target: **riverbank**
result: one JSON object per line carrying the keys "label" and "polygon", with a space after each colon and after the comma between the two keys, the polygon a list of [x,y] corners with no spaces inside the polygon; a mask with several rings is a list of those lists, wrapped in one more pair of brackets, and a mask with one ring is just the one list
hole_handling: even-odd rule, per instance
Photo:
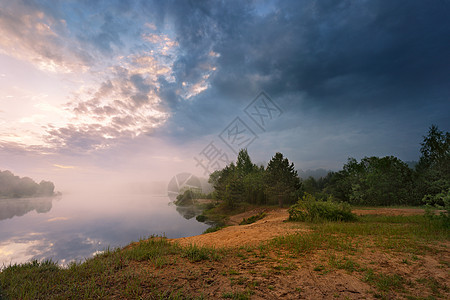
{"label": "riverbank", "polygon": [[169,240],[162,238],[152,238],[131,244],[123,249],[112,250],[80,264],[75,264],[66,269],[60,269],[53,263],[37,263],[11,267],[0,273],[0,286],[12,298],[129,298],[216,299],[220,298],[243,299],[310,299],[329,298],[346,299],[405,298],[412,299],[435,298],[450,299],[449,281],[450,261],[450,238],[448,230],[422,216],[423,211],[412,211],[408,209],[362,209],[358,222],[328,222],[320,224],[284,222],[287,218],[287,211],[282,209],[258,208],[230,217],[229,222],[235,224],[264,210],[265,216],[253,224],[229,226],[219,231],[194,237]]}

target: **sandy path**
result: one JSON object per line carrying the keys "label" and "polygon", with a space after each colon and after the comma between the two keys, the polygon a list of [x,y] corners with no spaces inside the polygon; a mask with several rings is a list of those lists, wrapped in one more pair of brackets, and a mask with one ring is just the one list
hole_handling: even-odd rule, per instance
{"label": "sandy path", "polygon": [[[178,239],[172,239],[182,245],[189,245],[194,244],[199,246],[220,247],[237,247],[247,245],[259,245],[261,242],[266,241],[278,236],[300,232],[306,232],[309,230],[305,224],[301,223],[297,223],[283,222],[288,219],[287,209],[276,209],[272,210],[264,209],[258,209],[233,216],[229,220],[229,225],[237,225],[227,227],[216,232]],[[384,215],[415,215],[424,213],[424,209],[396,208],[371,208],[369,209],[361,209],[353,210],[353,212],[359,215],[375,214]],[[263,211],[267,213],[266,217],[252,224],[244,225],[238,225],[243,219],[257,214]]]}
{"label": "sandy path", "polygon": [[[252,224],[236,226],[230,226],[215,232],[191,237],[174,239],[182,245],[186,245],[195,244],[200,246],[221,247],[233,247],[247,245],[257,245],[274,237],[296,232],[307,231],[306,227],[302,228],[297,224],[284,222],[288,217],[287,209],[278,209],[274,210],[268,211],[266,217]],[[255,211],[248,212],[234,216],[230,219],[230,223],[237,224],[244,218],[257,214],[261,210],[253,210]]]}

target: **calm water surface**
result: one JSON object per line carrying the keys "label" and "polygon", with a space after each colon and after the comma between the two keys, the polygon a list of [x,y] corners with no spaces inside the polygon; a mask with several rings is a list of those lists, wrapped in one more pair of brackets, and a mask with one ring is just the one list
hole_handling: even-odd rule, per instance
{"label": "calm water surface", "polygon": [[51,258],[64,265],[74,260],[83,260],[108,247],[118,247],[151,235],[164,235],[169,238],[185,237],[200,234],[209,226],[196,221],[194,216],[200,212],[187,209],[181,209],[169,204],[170,200],[167,196],[135,195],[82,195],[70,194],[54,198],[24,199],[0,199],[0,268],[11,263],[21,263],[34,259],[38,260]]}

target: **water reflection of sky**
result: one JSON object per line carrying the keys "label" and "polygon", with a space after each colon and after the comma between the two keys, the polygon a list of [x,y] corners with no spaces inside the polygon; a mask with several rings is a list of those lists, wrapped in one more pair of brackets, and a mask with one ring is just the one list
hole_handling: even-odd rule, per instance
{"label": "water reflection of sky", "polygon": [[196,221],[192,212],[183,215],[173,206],[168,206],[169,198],[165,197],[142,195],[118,195],[101,197],[89,195],[65,195],[59,199],[26,199],[0,200],[0,266],[23,262],[33,259],[44,259],[51,258],[62,264],[66,264],[73,260],[83,260],[108,247],[112,248],[126,245],[133,241],[153,235],[164,235],[169,238],[173,238],[196,235],[204,231],[208,226]]}

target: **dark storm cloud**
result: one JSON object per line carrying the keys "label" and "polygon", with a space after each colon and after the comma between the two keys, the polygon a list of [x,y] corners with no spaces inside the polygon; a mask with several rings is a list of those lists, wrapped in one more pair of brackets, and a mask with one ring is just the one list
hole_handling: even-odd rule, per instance
{"label": "dark storm cloud", "polygon": [[[151,7],[166,19],[174,20],[175,31],[182,53],[174,64],[176,83],[163,84],[159,96],[168,101],[177,113],[177,119],[171,119],[173,128],[182,127],[187,131],[192,130],[197,134],[205,133],[214,134],[224,124],[216,119],[226,119],[223,113],[229,113],[230,103],[240,102],[243,108],[262,88],[289,110],[285,117],[287,123],[298,122],[293,112],[311,111],[319,118],[341,118],[343,122],[354,122],[353,127],[365,121],[357,115],[371,114],[392,115],[399,111],[400,123],[412,122],[431,102],[444,107],[450,95],[449,83],[450,61],[450,20],[448,16],[450,5],[448,1],[424,2],[420,1],[280,1],[269,7],[270,2],[210,1],[206,2],[176,2],[152,3]],[[209,91],[195,97],[193,101],[186,103],[174,92],[180,82],[198,80],[203,73],[201,67],[206,62],[217,67],[209,79]],[[422,116],[429,124],[436,122],[448,128],[449,122],[443,112],[434,116]],[[213,59],[208,54],[212,51],[221,55]],[[411,107],[416,107],[417,111],[408,113]],[[211,114],[216,116],[215,120],[208,118]],[[427,129],[420,128],[421,133]]]}

